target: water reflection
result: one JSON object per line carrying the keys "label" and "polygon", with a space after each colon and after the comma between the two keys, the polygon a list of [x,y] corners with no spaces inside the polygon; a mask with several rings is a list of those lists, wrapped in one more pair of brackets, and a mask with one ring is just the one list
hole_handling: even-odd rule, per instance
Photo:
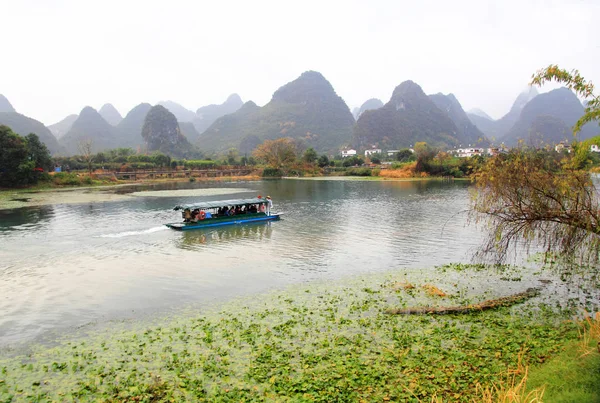
{"label": "water reflection", "polygon": [[253,241],[259,242],[265,238],[271,238],[273,229],[271,222],[261,222],[257,223],[250,223],[242,225],[234,225],[217,228],[200,229],[188,231],[182,231],[181,238],[177,243],[177,246],[183,249],[194,250],[209,245],[212,247],[216,246],[225,247],[230,243]]}
{"label": "water reflection", "polygon": [[24,208],[9,210],[0,210],[0,233],[4,231],[10,231],[37,228],[41,227],[47,224],[52,217],[55,209],[51,206],[41,206],[43,207]]}

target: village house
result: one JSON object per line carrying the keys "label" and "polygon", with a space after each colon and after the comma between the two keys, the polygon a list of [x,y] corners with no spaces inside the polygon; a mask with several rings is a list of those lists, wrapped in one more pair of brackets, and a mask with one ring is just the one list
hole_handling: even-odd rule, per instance
{"label": "village house", "polygon": [[373,154],[381,154],[382,150],[378,148],[374,148],[366,150],[365,151],[365,157],[367,157]]}
{"label": "village house", "polygon": [[345,150],[341,150],[341,154],[342,158],[354,156],[356,156],[357,153],[355,149],[343,149]]}

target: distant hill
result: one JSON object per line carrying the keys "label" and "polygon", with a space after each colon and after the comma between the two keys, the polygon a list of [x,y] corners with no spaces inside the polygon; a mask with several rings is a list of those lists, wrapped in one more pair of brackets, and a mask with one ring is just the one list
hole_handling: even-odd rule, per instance
{"label": "distant hill", "polygon": [[470,120],[459,102],[453,94],[445,95],[439,92],[438,94],[430,95],[430,98],[439,109],[447,113],[448,117],[450,117],[457,127],[457,137],[460,143],[464,146],[469,144],[474,145],[474,144],[487,145],[488,141],[485,136]]}
{"label": "distant hill", "polygon": [[[584,113],[584,107],[574,93],[566,88],[561,88],[539,95],[528,103],[523,109],[518,120],[504,138],[505,144],[515,146],[519,140],[524,140],[526,144],[543,142],[548,143],[555,143],[565,139],[564,127],[568,128],[567,138],[572,138],[572,128],[576,122]],[[597,124],[587,124],[578,136],[582,140],[598,135],[600,131]]]}
{"label": "distant hill", "polygon": [[497,121],[485,118],[480,115],[467,114],[471,121],[493,142],[499,142],[504,140],[503,138],[511,129],[517,121],[525,105],[532,100],[539,94],[535,87],[529,87],[527,90],[518,95],[509,112]]}
{"label": "distant hill", "polygon": [[236,112],[217,119],[200,137],[199,146],[202,150],[223,151],[233,147],[239,149],[243,139],[252,134],[262,140],[290,137],[298,140],[320,152],[337,151],[340,146],[350,141],[354,119],[347,105],[335,92],[332,86],[319,72],[307,71],[295,80],[281,87],[274,93],[270,102],[261,108],[252,102],[248,102]]}
{"label": "distant hill", "polygon": [[116,127],[119,147],[130,147],[136,150],[144,144],[144,141],[141,134],[146,116],[152,107],[152,105],[145,103],[141,103],[131,110]]}
{"label": "distant hill", "polygon": [[142,136],[149,152],[158,151],[174,156],[180,157],[185,155],[191,151],[192,147],[184,135],[182,134],[175,115],[162,105],[156,105],[147,113],[142,131]]}
{"label": "distant hill", "polygon": [[353,115],[356,120],[357,120],[364,111],[368,110],[372,110],[381,108],[384,105],[382,101],[376,98],[371,98],[363,103],[360,108],[354,108],[353,111]]}
{"label": "distant hill", "polygon": [[196,129],[193,123],[191,122],[178,122],[180,129],[181,133],[187,138],[189,142],[193,144],[197,142],[200,136],[200,134]]}
{"label": "distant hill", "polygon": [[218,105],[214,104],[205,106],[200,108],[196,111],[196,115],[197,115],[193,121],[196,130],[200,133],[204,132],[217,119],[225,115],[233,113],[240,109],[244,103],[238,94],[231,94],[223,104]]}
{"label": "distant hill", "polygon": [[92,148],[93,152],[97,152],[118,147],[117,136],[116,129],[112,126],[93,108],[86,106],[80,113],[77,119],[73,124],[70,130],[61,138],[59,142],[65,149],[68,155],[75,155],[80,153],[79,146],[81,142],[91,139],[93,143]]}
{"label": "distant hill", "polygon": [[10,112],[15,113],[16,111],[9,101],[8,100],[4,95],[0,94],[0,112]]}
{"label": "distant hill", "polygon": [[65,135],[71,128],[73,123],[74,123],[78,116],[77,114],[69,115],[62,120],[52,125],[48,126],[49,129],[58,140]]}
{"label": "distant hill", "polygon": [[485,118],[489,120],[495,120],[490,116],[489,116],[486,112],[479,108],[473,108],[466,112],[468,114],[474,115]]}
{"label": "distant hill", "polygon": [[197,115],[193,111],[188,109],[177,103],[169,100],[165,101],[161,101],[157,104],[163,106],[176,116],[177,121],[186,122],[191,122],[195,120]]}
{"label": "distant hill", "polygon": [[20,135],[25,136],[31,133],[35,133],[39,138],[47,147],[52,154],[60,152],[61,148],[57,140],[48,128],[40,122],[36,120],[15,112],[0,112],[0,124],[10,127],[12,131]]}
{"label": "distant hill", "polygon": [[396,87],[389,102],[379,109],[365,111],[360,117],[357,122],[354,134],[354,145],[360,148],[365,148],[375,145],[385,149],[395,149],[412,146],[417,142],[423,141],[433,146],[450,146],[460,143],[457,127],[447,113],[439,109],[435,104],[423,91],[420,86],[411,81],[406,81]]}
{"label": "distant hill", "polygon": [[113,126],[115,126],[119,124],[123,118],[116,108],[112,104],[108,103],[102,106],[98,112],[107,122]]}

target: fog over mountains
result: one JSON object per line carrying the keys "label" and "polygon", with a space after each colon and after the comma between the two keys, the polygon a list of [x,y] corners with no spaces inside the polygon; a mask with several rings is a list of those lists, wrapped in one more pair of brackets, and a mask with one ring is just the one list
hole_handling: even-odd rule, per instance
{"label": "fog over mountains", "polygon": [[[571,139],[571,128],[584,111],[583,105],[571,90],[561,88],[540,95],[535,88],[530,88],[517,96],[510,110],[500,119],[494,120],[482,110],[476,108],[468,112],[464,111],[458,99],[452,94],[439,94],[426,95],[418,83],[408,80],[395,87],[387,104],[376,98],[368,99],[351,113],[348,106],[325,77],[317,71],[307,71],[274,92],[270,102],[262,107],[251,101],[244,103],[238,94],[232,94],[223,103],[203,106],[193,111],[173,101],[161,101],[158,109],[147,103],[137,105],[123,117],[111,103],[104,104],[98,111],[88,105],[78,114],[73,114],[48,127],[36,120],[18,113],[7,98],[0,94],[0,124],[7,125],[19,134],[36,133],[54,154],[61,155],[77,154],[81,141],[92,139],[94,152],[120,147],[130,147],[139,152],[160,151],[176,155],[184,155],[186,146],[195,148],[207,154],[222,153],[235,148],[242,154],[248,154],[263,141],[283,137],[291,137],[305,147],[314,147],[319,153],[336,154],[342,147],[396,149],[410,146],[421,140],[438,147],[471,146],[504,143],[510,147],[521,143],[538,146]],[[579,135],[581,140],[600,134],[598,124],[587,124]],[[149,123],[147,117],[153,109],[152,118]]]}

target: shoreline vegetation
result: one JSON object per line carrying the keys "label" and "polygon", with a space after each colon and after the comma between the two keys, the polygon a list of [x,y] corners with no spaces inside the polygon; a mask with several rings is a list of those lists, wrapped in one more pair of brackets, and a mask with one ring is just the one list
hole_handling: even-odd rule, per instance
{"label": "shoreline vegetation", "polygon": [[[582,307],[597,306],[597,295],[587,295],[588,300],[574,302],[580,290],[570,290],[571,281],[548,268],[451,264],[428,270],[400,269],[381,274],[344,278],[336,282],[301,284],[260,296],[239,298],[201,314],[194,309],[149,323],[129,323],[97,331],[87,329],[85,336],[66,338],[54,346],[32,345],[26,353],[0,356],[0,402],[75,401],[127,402],[190,401],[316,401],[509,402],[594,402],[598,399],[600,316],[573,320]],[[454,304],[465,305],[510,295],[544,284],[539,295],[511,306],[499,306],[488,311],[454,315],[386,315],[386,308],[401,306],[435,307]]]}

